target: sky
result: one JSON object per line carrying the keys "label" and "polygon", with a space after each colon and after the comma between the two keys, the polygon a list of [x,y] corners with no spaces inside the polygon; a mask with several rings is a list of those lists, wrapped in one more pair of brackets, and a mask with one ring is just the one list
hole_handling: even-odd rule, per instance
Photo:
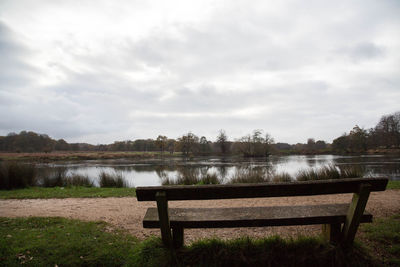
{"label": "sky", "polygon": [[62,138],[69,142],[111,143],[117,140],[132,140],[142,138],[156,138],[160,133],[174,139],[189,132],[215,140],[220,129],[224,129],[231,141],[250,133],[256,129],[262,129],[273,137],[276,142],[305,143],[309,137],[330,142],[356,125],[367,128],[374,127],[382,115],[400,111],[400,0],[276,1],[244,1],[239,0],[219,1],[170,1],[132,0],[124,1],[0,0],[0,135],[27,130],[44,133],[56,139]]}

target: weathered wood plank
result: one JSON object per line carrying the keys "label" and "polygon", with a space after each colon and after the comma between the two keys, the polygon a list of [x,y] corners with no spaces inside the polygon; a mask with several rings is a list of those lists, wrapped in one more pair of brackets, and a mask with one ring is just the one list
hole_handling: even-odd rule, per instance
{"label": "weathered wood plank", "polygon": [[159,219],[159,227],[161,231],[162,240],[164,244],[168,247],[172,247],[172,239],[170,227],[168,204],[165,192],[157,192],[156,195],[157,207],[156,212],[157,210],[157,216]]}
{"label": "weathered wood plank", "polygon": [[165,191],[168,200],[192,200],[215,199],[245,198],[266,197],[295,196],[332,194],[345,193],[353,193],[358,192],[360,184],[367,182],[371,185],[371,191],[384,191],[388,182],[388,178],[350,178],[346,179],[324,180],[286,183],[276,183],[242,184],[222,185],[180,186],[163,186],[141,187],[136,187],[136,193],[138,201],[151,201],[155,200],[155,196],[158,191]]}
{"label": "weathered wood plank", "polygon": [[[339,224],[345,222],[349,204],[327,204],[323,205],[303,206],[285,206],[263,207],[218,208],[169,208],[170,227],[196,228],[218,228],[241,227],[277,226],[292,225],[327,224]],[[156,228],[160,227],[157,210],[156,208],[149,208],[143,220],[143,228]],[[372,222],[372,215],[366,211],[361,218],[361,222]]]}
{"label": "weathered wood plank", "polygon": [[179,248],[183,246],[184,242],[184,229],[181,227],[174,227],[172,228],[173,236],[173,244],[174,248]]}
{"label": "weathered wood plank", "polygon": [[343,228],[343,245],[349,245],[353,243],[361,218],[364,211],[370,194],[370,190],[371,186],[368,184],[362,184],[359,189],[359,191],[353,195],[352,201],[349,208]]}
{"label": "weathered wood plank", "polygon": [[341,239],[341,224],[339,223],[334,223],[330,224],[326,224],[322,225],[322,231],[324,238],[332,243],[339,243]]}

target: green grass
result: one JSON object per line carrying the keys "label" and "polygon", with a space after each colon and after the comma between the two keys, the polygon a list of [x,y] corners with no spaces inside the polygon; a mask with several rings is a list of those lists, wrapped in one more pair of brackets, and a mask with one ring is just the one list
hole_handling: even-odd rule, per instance
{"label": "green grass", "polygon": [[139,244],[131,258],[131,263],[135,266],[227,266],[231,267],[238,266],[352,266],[378,266],[377,262],[367,254],[365,249],[357,245],[350,249],[343,249],[339,246],[334,246],[317,238],[306,237],[302,237],[295,239],[283,239],[277,236],[261,239],[242,238],[226,241],[215,239],[209,239],[198,241],[189,246],[183,248],[172,253],[167,250],[163,247],[159,238],[151,238]]}
{"label": "green grass", "polygon": [[375,261],[368,255],[364,249],[357,245],[352,249],[344,250],[340,247],[331,245],[317,238],[283,239],[279,237],[272,237],[261,239],[244,238],[227,241],[212,239],[197,241],[191,245],[175,251],[171,251],[163,247],[160,238],[153,237],[140,242],[126,232],[111,230],[106,223],[94,222],[88,222],[59,218],[0,218],[0,265],[9,266],[24,264],[32,266],[173,266],[294,266],[376,266]]}
{"label": "green grass", "polygon": [[368,224],[362,225],[361,230],[364,232],[367,239],[370,243],[369,245],[370,249],[374,251],[378,251],[383,262],[387,265],[400,266],[400,215],[398,215],[388,218],[380,218],[376,220],[373,224]]}
{"label": "green grass", "polygon": [[95,222],[85,222],[60,218],[20,218],[16,219],[0,218],[0,265],[5,266],[17,266],[24,264],[32,266],[121,266],[127,263],[127,256],[133,253],[133,250],[138,241],[133,237],[128,234],[119,231],[109,232],[105,223]]}
{"label": "green grass", "polygon": [[105,197],[132,197],[136,196],[135,188],[108,188],[88,187],[84,187],[81,186],[77,187],[58,187],[50,188],[34,187],[22,189],[12,190],[0,190],[0,199],[32,199],[39,198],[43,199],[50,198],[82,198]]}
{"label": "green grass", "polygon": [[394,181],[389,181],[387,187],[387,189],[400,189],[400,181],[398,180]]}

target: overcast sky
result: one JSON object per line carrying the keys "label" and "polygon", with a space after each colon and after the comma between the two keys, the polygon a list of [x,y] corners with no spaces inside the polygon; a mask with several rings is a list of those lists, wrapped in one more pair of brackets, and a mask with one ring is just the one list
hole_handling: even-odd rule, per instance
{"label": "overcast sky", "polygon": [[292,143],[305,142],[309,137],[330,142],[356,125],[367,128],[375,126],[381,116],[400,110],[400,0],[322,1],[186,1],[108,1],[0,0],[0,135],[25,130],[45,133],[56,139],[63,138],[69,142],[108,143],[118,140],[154,138],[161,134],[174,138],[188,132],[214,140],[220,129],[224,129],[232,141],[256,129],[263,129],[274,137],[275,141]]}

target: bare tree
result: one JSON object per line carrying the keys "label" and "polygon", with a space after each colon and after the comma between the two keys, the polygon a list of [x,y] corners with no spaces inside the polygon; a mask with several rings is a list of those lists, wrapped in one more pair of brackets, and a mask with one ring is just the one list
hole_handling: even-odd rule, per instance
{"label": "bare tree", "polygon": [[167,142],[168,138],[165,136],[159,135],[156,140],[155,142],[156,146],[160,149],[162,154],[163,154],[166,148],[167,144]]}
{"label": "bare tree", "polygon": [[222,128],[220,131],[219,129],[219,134],[218,134],[216,142],[219,149],[221,153],[221,154],[225,155],[230,153],[230,144],[228,140],[228,138],[225,131]]}
{"label": "bare tree", "polygon": [[190,153],[192,153],[196,152],[196,147],[199,142],[199,138],[195,135],[192,133],[190,132],[178,138],[178,146],[184,156],[188,157]]}

